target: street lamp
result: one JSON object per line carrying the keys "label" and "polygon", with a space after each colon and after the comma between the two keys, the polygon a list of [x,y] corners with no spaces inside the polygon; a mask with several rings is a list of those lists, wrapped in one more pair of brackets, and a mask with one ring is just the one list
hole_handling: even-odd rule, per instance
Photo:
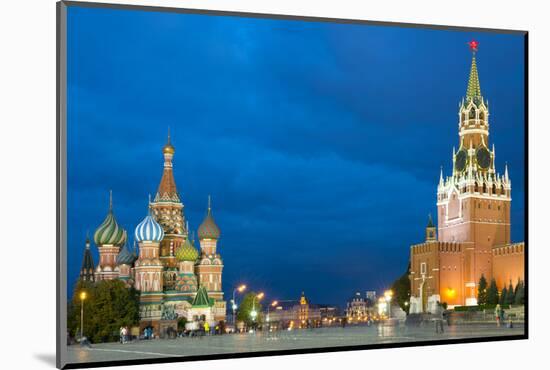
{"label": "street lamp", "polygon": [[253,321],[255,321],[256,318],[258,313],[257,312],[255,308],[255,305],[256,299],[260,300],[264,297],[264,293],[262,292],[253,297],[253,306],[250,315]]}
{"label": "street lamp", "polygon": [[84,291],[82,291],[79,296],[80,297],[81,305],[81,330],[80,334],[81,342],[82,342],[83,335],[84,317],[84,302],[87,297],[87,293]]}
{"label": "street lamp", "polygon": [[236,311],[237,307],[238,307],[236,302],[235,297],[236,292],[242,293],[246,288],[246,285],[243,284],[233,290],[232,308],[233,314],[233,325],[236,325]]}
{"label": "street lamp", "polygon": [[387,290],[384,292],[384,296],[388,306],[388,318],[391,318],[391,300],[393,295],[393,291],[391,290]]}

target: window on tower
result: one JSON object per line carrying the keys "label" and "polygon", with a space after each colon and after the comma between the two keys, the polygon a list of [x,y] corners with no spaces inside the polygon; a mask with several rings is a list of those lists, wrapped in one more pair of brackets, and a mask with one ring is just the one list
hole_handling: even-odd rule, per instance
{"label": "window on tower", "polygon": [[472,107],[469,113],[469,119],[475,119],[475,115],[476,115],[474,107],[473,109]]}

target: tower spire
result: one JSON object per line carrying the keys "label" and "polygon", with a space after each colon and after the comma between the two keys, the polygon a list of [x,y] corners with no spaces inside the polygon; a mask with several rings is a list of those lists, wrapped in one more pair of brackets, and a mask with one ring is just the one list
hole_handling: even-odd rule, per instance
{"label": "tower spire", "polygon": [[466,97],[469,98],[480,98],[481,96],[480,84],[479,79],[476,61],[476,52],[478,51],[478,47],[479,43],[474,40],[468,43],[468,44],[472,52],[472,60],[470,74],[467,88]]}
{"label": "tower spire", "polygon": [[109,212],[112,212],[112,190],[109,190]]}
{"label": "tower spire", "polygon": [[440,166],[440,177],[439,182],[440,186],[443,186],[444,182],[443,175],[443,166]]}
{"label": "tower spire", "polygon": [[208,214],[211,214],[211,195],[208,195]]}

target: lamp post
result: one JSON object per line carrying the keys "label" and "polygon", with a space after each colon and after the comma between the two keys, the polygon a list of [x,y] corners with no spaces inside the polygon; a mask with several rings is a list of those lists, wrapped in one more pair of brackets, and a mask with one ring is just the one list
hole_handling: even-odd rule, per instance
{"label": "lamp post", "polygon": [[393,294],[392,290],[386,290],[384,294],[384,296],[388,306],[388,319],[392,318],[391,317],[391,301]]}
{"label": "lamp post", "polygon": [[84,291],[82,291],[79,296],[80,297],[81,305],[81,328],[80,333],[81,343],[82,341],[83,335],[84,317],[84,302],[87,297],[87,293]]}
{"label": "lamp post", "polygon": [[236,302],[235,297],[236,292],[242,293],[246,288],[246,285],[243,284],[233,290],[232,308],[233,314],[233,325],[237,326],[236,325],[236,311],[237,307],[238,307]]}
{"label": "lamp post", "polygon": [[270,314],[270,307],[275,307],[278,303],[278,301],[276,300],[272,302],[271,305],[268,305],[267,308],[266,322],[268,323],[268,332],[272,330],[271,329],[269,322],[270,322],[269,312]]}

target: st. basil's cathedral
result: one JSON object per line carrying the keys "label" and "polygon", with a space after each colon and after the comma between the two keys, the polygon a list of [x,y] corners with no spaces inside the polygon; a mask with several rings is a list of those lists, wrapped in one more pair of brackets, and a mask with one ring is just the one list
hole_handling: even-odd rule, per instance
{"label": "st. basil's cathedral", "polygon": [[188,322],[202,320],[211,324],[226,319],[226,303],[223,298],[222,283],[223,260],[217,250],[217,243],[220,237],[220,230],[212,215],[210,196],[206,215],[198,230],[199,250],[196,246],[186,221],[183,204],[177,190],[173,173],[173,158],[175,151],[168,134],[168,142],[163,148],[164,164],[163,173],[158,190],[153,200],[149,200],[148,213],[135,229],[134,239],[138,246],[138,253],[129,249],[127,232],[118,224],[113,211],[112,195],[110,195],[108,214],[102,224],[96,229],[93,238],[99,252],[99,264],[95,268],[90,248],[90,242],[87,238],[80,276],[81,280],[94,281],[118,279],[140,291],[140,328],[151,327],[158,333],[161,319],[172,318],[186,318]]}

